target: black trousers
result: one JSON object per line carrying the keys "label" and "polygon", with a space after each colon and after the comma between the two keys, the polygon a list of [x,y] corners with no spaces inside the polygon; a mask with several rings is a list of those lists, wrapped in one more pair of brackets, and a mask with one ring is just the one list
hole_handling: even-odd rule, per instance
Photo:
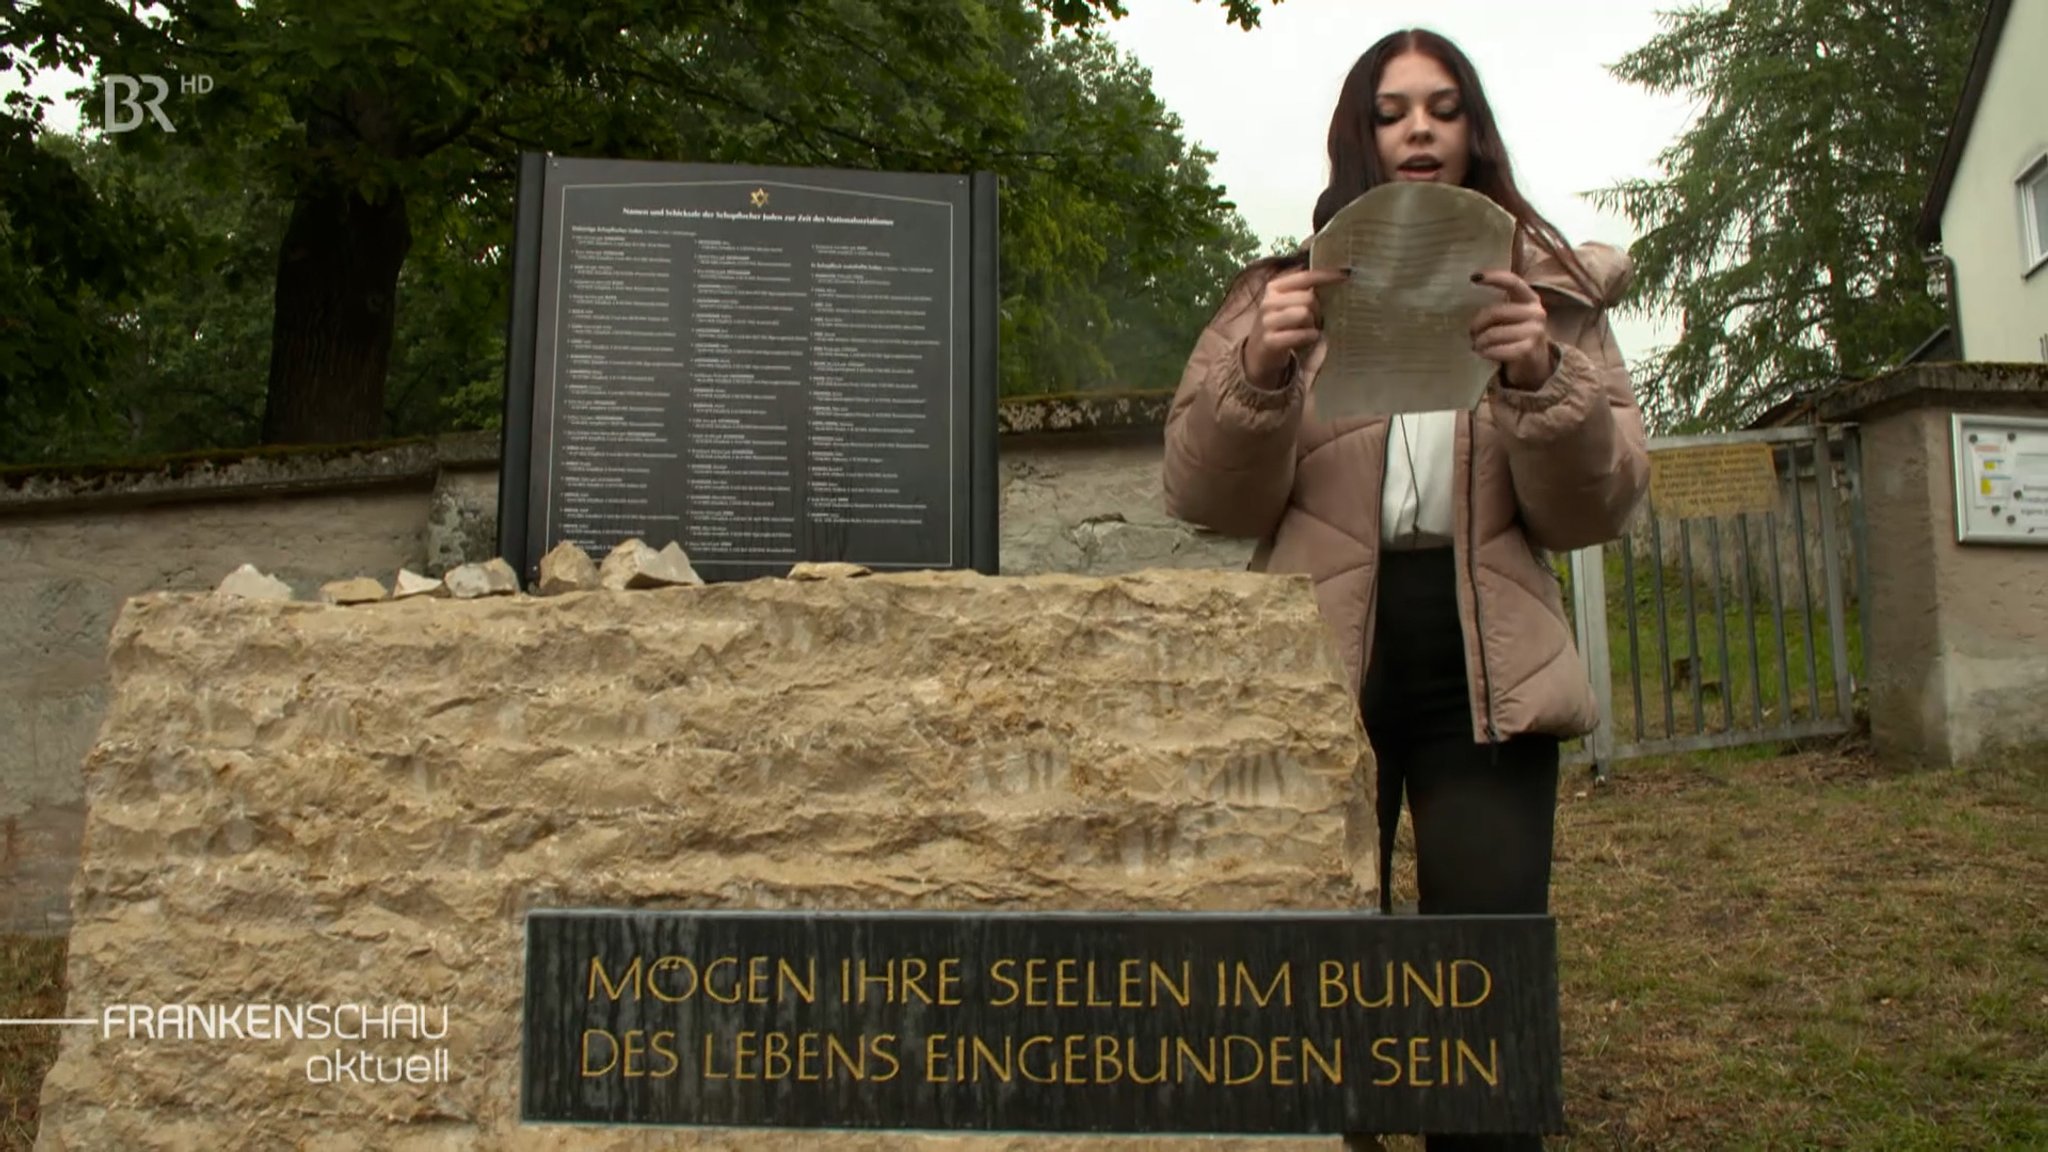
{"label": "black trousers", "polygon": [[[1360,701],[1367,733],[1378,763],[1378,804],[1383,866],[1389,858],[1404,792],[1414,829],[1420,914],[1547,913],[1559,771],[1559,740],[1545,735],[1518,735],[1497,745],[1475,742],[1456,581],[1463,578],[1449,548],[1381,553],[1373,641]],[[1426,1137],[1428,1152],[1541,1150],[1541,1136],[1436,1136]],[[1391,887],[1391,869],[1382,867],[1382,890]]]}

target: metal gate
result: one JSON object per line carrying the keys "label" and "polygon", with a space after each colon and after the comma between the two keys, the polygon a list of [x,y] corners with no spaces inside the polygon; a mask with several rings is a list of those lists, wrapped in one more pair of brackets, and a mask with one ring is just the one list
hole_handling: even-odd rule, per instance
{"label": "metal gate", "polygon": [[[1847,733],[1855,724],[1854,693],[1865,633],[1852,625],[1851,613],[1867,584],[1858,449],[1854,426],[1813,425],[1700,436],[1659,437],[1649,443],[1658,478],[1629,532],[1617,541],[1569,555],[1568,603],[1603,718],[1597,731],[1567,751],[1567,762],[1604,766],[1631,758]],[[1671,477],[1695,472],[1689,494]]]}

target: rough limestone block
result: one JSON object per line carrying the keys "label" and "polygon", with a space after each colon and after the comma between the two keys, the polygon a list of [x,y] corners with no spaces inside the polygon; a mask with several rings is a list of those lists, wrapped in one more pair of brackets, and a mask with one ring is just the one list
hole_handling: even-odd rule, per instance
{"label": "rough limestone block", "polygon": [[294,594],[288,584],[262,572],[252,565],[244,563],[228,574],[215,590],[218,595],[243,599],[275,601],[291,601]]}
{"label": "rough limestone block", "polygon": [[[97,1016],[107,1004],[419,1004],[448,1011],[446,1083],[308,1083],[307,1059],[335,1051],[335,1040],[134,1040],[69,1028],[43,1090],[40,1150],[364,1149],[588,1152],[645,1149],[859,1152],[1336,1152],[1339,1142],[522,1127],[517,1120],[523,912],[538,907],[1196,910],[1374,907],[1370,755],[1306,579],[1238,573],[1161,571],[1111,579],[925,572],[814,582],[759,580],[618,596],[401,600],[358,611],[161,592],[128,601],[111,635],[112,700],[85,770],[89,812],[69,950],[68,1016]],[[425,1051],[418,1041],[348,1043],[390,1056]]]}
{"label": "rough limestone block", "polygon": [[379,602],[387,598],[387,591],[381,582],[371,577],[359,577],[351,579],[330,582],[320,586],[319,599],[325,603],[346,605]]}
{"label": "rough limestone block", "polygon": [[540,563],[538,592],[545,597],[571,592],[596,590],[600,587],[598,567],[581,548],[569,541],[564,541],[544,555]]}

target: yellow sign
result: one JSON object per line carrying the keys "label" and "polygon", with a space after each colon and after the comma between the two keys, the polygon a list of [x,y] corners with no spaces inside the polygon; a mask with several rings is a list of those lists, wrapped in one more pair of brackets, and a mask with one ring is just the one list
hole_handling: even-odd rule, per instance
{"label": "yellow sign", "polygon": [[1774,510],[1779,492],[1772,448],[1769,443],[1751,442],[1658,450],[1652,453],[1651,499],[1658,516],[1688,519],[1731,516],[1740,513],[1760,513]]}

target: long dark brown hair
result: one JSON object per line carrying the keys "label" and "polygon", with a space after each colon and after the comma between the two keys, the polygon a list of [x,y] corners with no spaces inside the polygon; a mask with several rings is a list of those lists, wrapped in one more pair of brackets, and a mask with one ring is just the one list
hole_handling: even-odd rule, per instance
{"label": "long dark brown hair", "polygon": [[[1329,182],[1316,201],[1312,219],[1314,231],[1320,231],[1346,204],[1389,179],[1380,162],[1373,118],[1379,84],[1390,61],[1410,51],[1421,53],[1445,67],[1457,84],[1468,127],[1469,161],[1463,186],[1486,195],[1514,217],[1521,235],[1558,260],[1590,297],[1599,296],[1591,277],[1575,257],[1561,232],[1538,212],[1519,191],[1498,126],[1475,69],[1467,55],[1443,35],[1424,29],[1412,28],[1392,33],[1373,44],[1358,60],[1346,77],[1330,123],[1327,142]],[[1296,252],[1266,257],[1248,266],[1234,281],[1225,299],[1235,295],[1249,278],[1269,268],[1275,274],[1308,266],[1306,246]],[[1523,272],[1523,252],[1518,242],[1514,255],[1514,271]]]}

